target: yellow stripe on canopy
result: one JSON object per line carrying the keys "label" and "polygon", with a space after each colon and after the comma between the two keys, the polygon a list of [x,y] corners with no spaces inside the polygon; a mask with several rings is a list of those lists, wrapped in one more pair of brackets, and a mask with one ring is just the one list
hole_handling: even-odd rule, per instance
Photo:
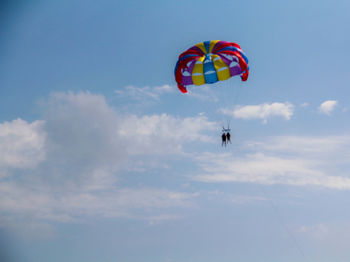
{"label": "yellow stripe on canopy", "polygon": [[203,42],[200,43],[196,45],[196,46],[201,49],[204,53],[205,55],[207,52],[205,46]]}
{"label": "yellow stripe on canopy", "polygon": [[212,40],[211,42],[210,40],[209,53],[212,53],[213,48],[216,44],[216,43],[220,41],[221,40]]}
{"label": "yellow stripe on canopy", "polygon": [[204,56],[198,59],[193,69],[192,74],[192,78],[194,85],[200,85],[205,84],[204,72],[203,67],[203,62],[205,58]]}
{"label": "yellow stripe on canopy", "polygon": [[218,79],[220,81],[229,79],[231,76],[230,71],[227,65],[220,57],[221,56],[215,55],[211,55],[212,60],[214,64],[215,69],[217,73]]}

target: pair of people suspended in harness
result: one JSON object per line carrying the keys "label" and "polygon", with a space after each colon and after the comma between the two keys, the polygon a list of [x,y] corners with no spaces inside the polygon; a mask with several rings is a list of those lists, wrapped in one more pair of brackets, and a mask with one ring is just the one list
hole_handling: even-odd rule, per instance
{"label": "pair of people suspended in harness", "polygon": [[222,133],[223,131],[221,138],[222,136],[222,146],[223,146],[227,147],[226,146],[229,142],[231,145],[231,139],[230,141],[231,134],[230,136],[230,131],[229,127],[228,129],[223,128]]}

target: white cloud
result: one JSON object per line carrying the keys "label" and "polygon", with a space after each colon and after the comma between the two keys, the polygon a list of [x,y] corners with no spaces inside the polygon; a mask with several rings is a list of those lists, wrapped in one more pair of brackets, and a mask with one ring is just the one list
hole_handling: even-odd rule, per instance
{"label": "white cloud", "polygon": [[77,94],[71,93],[56,93],[52,95],[47,105],[44,119],[46,123],[44,127],[48,135],[47,141],[51,159],[55,159],[55,162],[62,161],[62,164],[67,165],[82,166],[82,162],[86,166],[93,166],[99,169],[106,166],[113,169],[117,167],[126,160],[127,146],[123,139],[117,134],[122,124],[119,115],[106,102],[103,96],[82,92]]}
{"label": "white cloud", "polygon": [[347,157],[350,152],[347,148],[347,146],[350,146],[350,136],[344,135],[340,135],[336,136],[279,136],[270,138],[265,141],[250,141],[246,142],[246,146],[252,149],[272,153],[277,153],[281,154],[286,153],[301,154],[313,157],[323,155],[323,156],[328,155],[331,153],[336,154],[341,154],[346,157]]}
{"label": "white cloud", "polygon": [[135,188],[121,186],[118,180],[127,178],[129,167],[142,169],[148,166],[141,162],[133,161],[141,156],[147,157],[164,165],[167,155],[182,154],[184,145],[198,141],[211,142],[210,138],[206,133],[214,128],[214,124],[201,115],[190,118],[178,118],[166,114],[145,116],[121,115],[108,105],[103,96],[84,92],[76,93],[53,93],[44,107],[45,113],[42,120],[30,123],[20,120],[2,123],[0,127],[0,153],[5,156],[0,161],[2,166],[23,168],[16,172],[27,175],[11,179],[14,174],[11,170],[7,172],[9,179],[0,181],[0,209],[3,211],[0,220],[11,217],[13,221],[30,217],[35,220],[68,222],[87,216],[114,217],[124,216],[141,218],[154,221],[176,217],[176,213],[168,217],[167,209],[175,207],[185,208],[192,205],[195,194],[143,186]]}
{"label": "white cloud", "polygon": [[335,108],[338,104],[338,101],[334,100],[329,100],[324,102],[318,107],[320,108],[318,108],[321,113],[325,114],[330,115],[331,113]]}
{"label": "white cloud", "polygon": [[90,174],[94,174],[93,170],[98,170],[95,174],[109,173],[125,163],[131,157],[135,155],[158,155],[181,154],[183,146],[195,142],[212,142],[212,138],[205,133],[216,128],[216,124],[210,121],[203,115],[185,118],[174,117],[166,114],[156,115],[146,115],[140,116],[129,114],[119,114],[107,104],[103,96],[93,95],[89,93],[61,93],[52,95],[48,104],[48,108],[45,118],[45,129],[48,135],[47,142],[51,159],[55,159],[55,163],[61,161],[63,165],[80,166],[84,162],[84,170],[88,170]]}
{"label": "white cloud", "polygon": [[350,137],[341,136],[339,137],[321,137],[317,138],[305,137],[292,137],[277,137],[266,141],[252,142],[248,143],[248,147],[252,152],[240,157],[236,157],[231,154],[204,154],[197,157],[198,163],[203,171],[194,177],[195,180],[205,182],[239,182],[265,184],[269,185],[276,184],[283,184],[297,186],[318,186],[332,189],[345,190],[350,190],[350,179],[349,174],[340,173],[338,169],[338,165],[346,166],[350,164],[347,160],[350,155],[349,144],[350,146]]}
{"label": "white cloud", "polygon": [[178,88],[166,84],[166,85],[152,87],[148,86],[142,87],[136,87],[131,85],[127,86],[120,90],[115,90],[115,93],[119,95],[120,96],[124,97],[126,96],[136,100],[149,99],[159,100],[160,96],[167,93],[171,93],[173,92]]}
{"label": "white cloud", "polygon": [[[347,219],[343,221],[340,219],[333,220],[328,220],[325,222],[321,222],[300,226],[296,233],[300,236],[304,238],[305,240],[309,239],[314,243],[324,243],[328,247],[332,247],[335,252],[339,249],[347,248],[345,243],[349,243],[350,239],[350,225]],[[343,243],[345,244],[338,244]]]}
{"label": "white cloud", "polygon": [[330,231],[328,226],[324,224],[315,224],[317,225],[305,226],[301,226],[299,230],[300,233],[307,235],[313,238],[318,240],[322,240],[326,239],[329,235]]}
{"label": "white cloud", "polygon": [[238,106],[233,109],[235,110],[223,109],[218,110],[225,115],[229,115],[236,118],[245,119],[262,119],[266,123],[269,118],[278,116],[283,118],[289,120],[293,114],[294,106],[289,103],[282,103],[274,102],[276,103],[266,104],[268,103],[258,105]]}
{"label": "white cloud", "polygon": [[36,121],[29,123],[21,119],[17,119],[9,122],[0,123],[0,167],[7,168],[33,168],[45,159],[45,149],[44,147],[46,139],[46,134],[43,129],[44,121]]}
{"label": "white cloud", "polygon": [[[192,118],[178,118],[166,114],[158,115],[142,116],[119,114],[107,104],[103,96],[95,95],[88,93],[55,93],[49,101],[47,112],[45,116],[45,129],[48,135],[46,147],[49,151],[49,158],[45,164],[52,166],[56,165],[59,167],[55,171],[59,177],[62,173],[88,181],[90,179],[99,180],[103,176],[107,184],[114,180],[114,176],[106,177],[121,167],[125,167],[125,163],[134,155],[157,155],[182,154],[182,146],[195,141],[210,142],[210,137],[204,133],[214,128],[214,123],[208,121],[206,117],[200,115]],[[85,173],[84,177],[81,173]]]}
{"label": "white cloud", "polygon": [[187,88],[188,94],[187,92],[188,97],[200,100],[204,103],[213,102],[218,102],[219,100],[217,90],[213,89],[210,85],[204,85],[199,87],[194,85],[195,86],[188,86]]}
{"label": "white cloud", "polygon": [[[322,175],[321,173],[312,169],[307,161],[296,159],[291,159],[268,156],[260,153],[259,154],[249,155],[243,158],[233,159],[231,155],[224,155],[222,154],[218,156],[220,159],[211,154],[202,156],[198,159],[201,163],[204,173],[195,177],[196,180],[207,182],[246,182],[264,184],[280,184],[303,185],[310,183],[316,183],[311,181],[311,178]],[[349,181],[349,188],[350,186],[350,179]]]}
{"label": "white cloud", "polygon": [[178,118],[165,114],[155,115],[138,117],[134,115],[129,116],[123,119],[122,126],[119,130],[120,135],[133,146],[129,149],[132,154],[160,154],[179,153],[182,151],[182,147],[189,142],[201,141],[202,142],[213,142],[213,138],[205,134],[205,131],[212,130],[216,128],[215,122],[211,122],[204,116],[200,115],[196,117]]}

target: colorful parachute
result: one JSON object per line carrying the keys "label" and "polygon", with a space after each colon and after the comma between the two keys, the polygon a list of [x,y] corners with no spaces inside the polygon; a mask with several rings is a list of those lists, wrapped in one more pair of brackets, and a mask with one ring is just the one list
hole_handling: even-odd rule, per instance
{"label": "colorful parachute", "polygon": [[211,84],[219,81],[226,80],[233,76],[241,75],[242,81],[246,81],[249,74],[248,60],[247,58],[238,44],[219,40],[212,40],[199,43],[181,54],[175,68],[175,78],[181,92],[185,93],[187,92],[186,87],[189,85],[196,85]]}

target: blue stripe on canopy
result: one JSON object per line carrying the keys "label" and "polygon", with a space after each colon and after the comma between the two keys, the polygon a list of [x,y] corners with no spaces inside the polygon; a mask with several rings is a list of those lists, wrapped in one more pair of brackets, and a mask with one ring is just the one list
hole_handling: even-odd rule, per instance
{"label": "blue stripe on canopy", "polygon": [[217,72],[216,74],[216,69],[215,69],[213,61],[211,59],[210,55],[207,54],[205,59],[203,63],[203,69],[205,81],[207,83],[214,83],[218,81]]}
{"label": "blue stripe on canopy", "polygon": [[212,41],[207,41],[203,42],[204,45],[207,53],[209,53],[210,47],[210,42]]}

